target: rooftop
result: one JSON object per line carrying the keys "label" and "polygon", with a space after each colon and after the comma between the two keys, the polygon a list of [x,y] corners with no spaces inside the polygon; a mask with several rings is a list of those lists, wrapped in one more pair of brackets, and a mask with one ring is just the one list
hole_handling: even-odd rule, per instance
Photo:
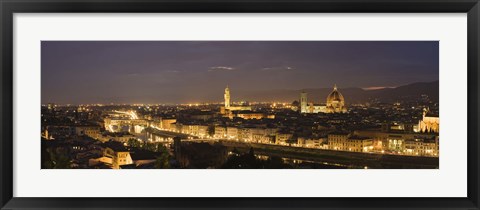
{"label": "rooftop", "polygon": [[103,145],[106,149],[107,147],[115,151],[116,152],[124,152],[128,151],[128,149],[124,147],[122,143],[115,141],[108,141],[104,143],[103,144]]}
{"label": "rooftop", "polygon": [[130,153],[132,160],[151,160],[156,159],[156,157],[155,152],[153,152],[145,150],[135,150],[135,151]]}
{"label": "rooftop", "polygon": [[372,138],[358,136],[354,135],[356,136],[352,136],[347,139],[351,140],[365,140],[370,139]]}

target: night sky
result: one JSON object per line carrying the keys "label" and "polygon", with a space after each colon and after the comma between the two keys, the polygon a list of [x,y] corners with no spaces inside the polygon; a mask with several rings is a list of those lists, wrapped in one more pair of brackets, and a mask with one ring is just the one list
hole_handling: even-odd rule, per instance
{"label": "night sky", "polygon": [[380,41],[376,42],[366,41],[353,42],[347,41],[199,41],[43,41],[41,51],[42,103],[75,104],[100,103],[179,103],[223,101],[224,86],[229,85],[232,91],[255,91],[284,89],[295,90],[306,88],[320,88],[331,87],[336,83],[339,88],[354,87],[368,88],[373,87],[393,87],[418,82],[427,82],[439,80],[439,67],[438,42],[414,41]]}

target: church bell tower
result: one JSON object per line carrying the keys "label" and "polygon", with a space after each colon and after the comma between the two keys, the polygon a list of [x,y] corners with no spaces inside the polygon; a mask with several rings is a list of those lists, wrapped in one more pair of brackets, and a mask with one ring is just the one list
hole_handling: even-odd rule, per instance
{"label": "church bell tower", "polygon": [[230,91],[228,85],[227,86],[225,89],[224,97],[225,103],[225,107],[226,109],[230,108]]}

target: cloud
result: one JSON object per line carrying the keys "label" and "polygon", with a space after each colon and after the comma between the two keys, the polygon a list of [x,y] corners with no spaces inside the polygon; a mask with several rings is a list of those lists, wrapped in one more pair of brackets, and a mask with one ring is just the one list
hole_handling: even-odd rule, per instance
{"label": "cloud", "polygon": [[163,72],[170,73],[180,73],[180,71],[178,70],[167,70]]}
{"label": "cloud", "polygon": [[261,69],[261,71],[283,71],[294,70],[294,67],[288,66],[282,66],[278,67],[266,67]]}
{"label": "cloud", "polygon": [[177,70],[173,70],[169,69],[171,70],[163,70],[152,72],[139,72],[127,73],[126,76],[134,77],[141,76],[152,76],[159,75],[167,73],[181,73],[181,71]]}
{"label": "cloud", "polygon": [[373,87],[369,87],[361,88],[364,90],[377,90],[391,88],[397,88],[394,86],[371,86]]}
{"label": "cloud", "polygon": [[226,66],[213,66],[215,67],[210,67],[208,70],[208,72],[212,72],[227,71],[231,71],[235,70],[235,68]]}

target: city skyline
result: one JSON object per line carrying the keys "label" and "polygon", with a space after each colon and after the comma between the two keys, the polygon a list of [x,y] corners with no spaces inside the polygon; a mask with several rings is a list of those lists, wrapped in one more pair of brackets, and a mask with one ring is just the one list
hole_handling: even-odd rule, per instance
{"label": "city skyline", "polygon": [[43,41],[42,46],[42,104],[52,102],[62,104],[113,103],[180,103],[221,101],[221,89],[228,85],[238,91],[298,90],[312,88],[331,88],[336,83],[340,89],[354,87],[369,89],[378,89],[384,87],[394,87],[419,82],[429,82],[438,80],[438,42],[327,42],[311,41],[269,42],[233,41],[229,42],[219,41],[185,42],[155,41],[141,42]]}
{"label": "city skyline", "polygon": [[58,106],[52,103],[42,107],[42,168],[51,169],[85,168],[104,169],[180,169],[184,168],[193,169],[211,168],[220,169],[330,169],[409,168],[438,168],[439,146],[439,116],[438,103],[430,94],[408,88],[414,95],[398,96],[394,102],[387,102],[376,98],[367,103],[349,105],[344,102],[350,99],[345,97],[335,85],[322,104],[314,103],[303,90],[300,94],[300,101],[292,103],[233,103],[229,86],[224,89],[224,104],[174,105],[116,105],[104,106],[98,105]]}
{"label": "city skyline", "polygon": [[439,169],[440,133],[438,42],[434,41],[353,41],[114,41],[47,41],[42,43],[41,169]]}

